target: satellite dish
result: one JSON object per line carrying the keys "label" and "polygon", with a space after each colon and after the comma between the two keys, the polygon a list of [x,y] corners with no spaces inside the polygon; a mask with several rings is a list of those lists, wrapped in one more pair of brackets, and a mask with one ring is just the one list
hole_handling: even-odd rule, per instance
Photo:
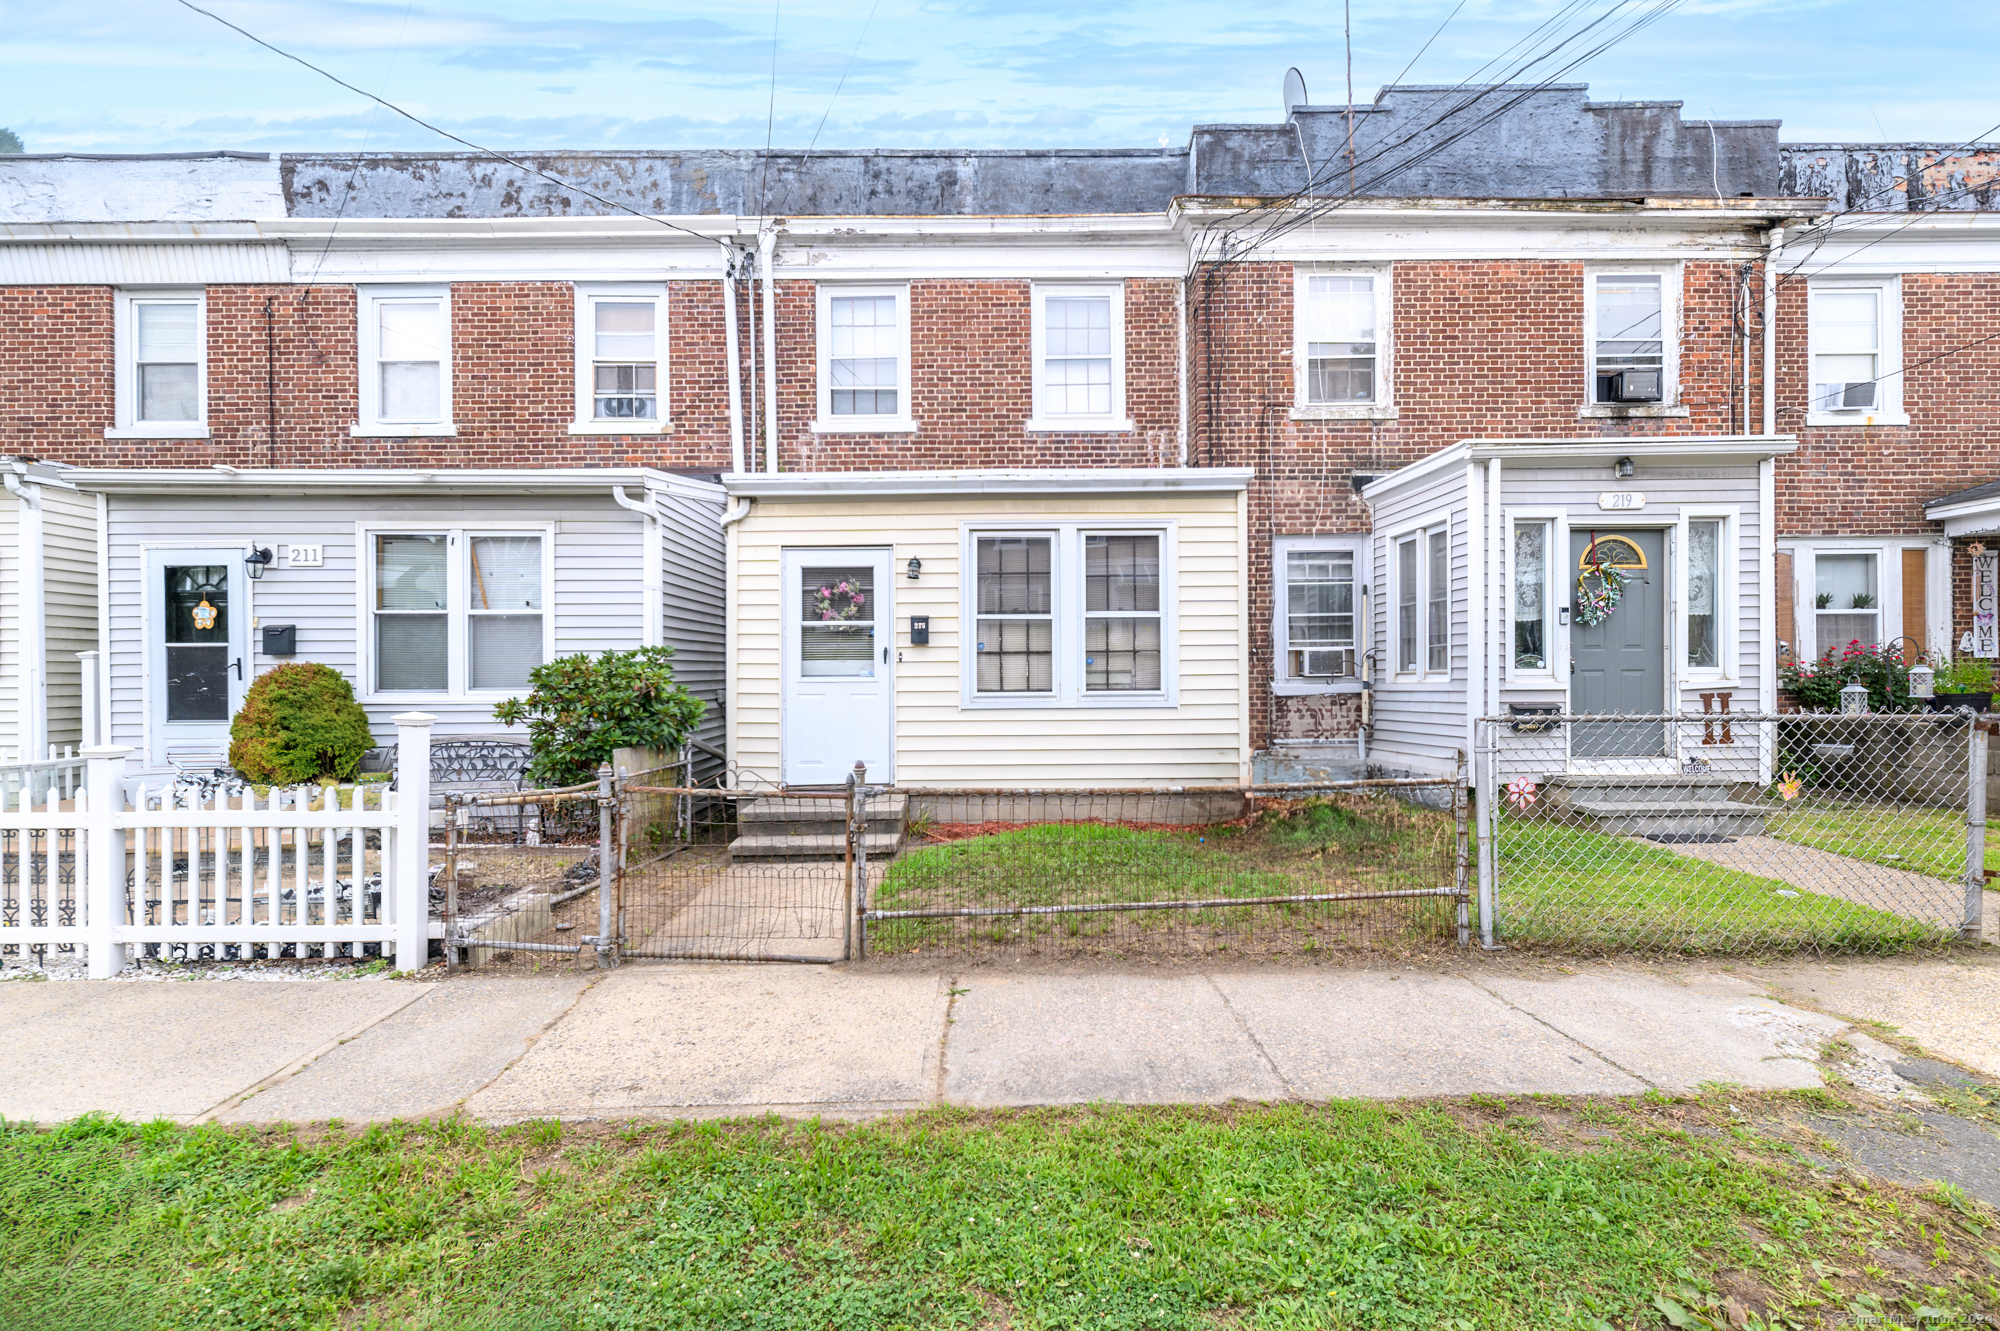
{"label": "satellite dish", "polygon": [[1309,104],[1306,85],[1302,74],[1298,68],[1294,67],[1287,71],[1283,82],[1284,114],[1288,119],[1294,108]]}

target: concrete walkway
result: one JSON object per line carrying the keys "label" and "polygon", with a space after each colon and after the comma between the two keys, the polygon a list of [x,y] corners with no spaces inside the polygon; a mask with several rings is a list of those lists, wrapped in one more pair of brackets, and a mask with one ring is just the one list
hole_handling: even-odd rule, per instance
{"label": "concrete walkway", "polygon": [[[1626,1094],[1725,1082],[1763,1089],[1820,1086],[1820,1050],[1856,1017],[1892,1023],[1928,1045],[1922,1019],[1979,1007],[1939,1050],[2000,1072],[2000,1045],[1977,1035],[2000,998],[2000,969],[1985,964],[1855,962],[1824,966],[1667,971],[1630,964],[1565,975],[1475,965],[1459,973],[1409,970],[1275,969],[1125,973],[974,973],[968,978],[835,967],[634,964],[607,974],[362,983],[0,983],[0,1116],[47,1122],[98,1109],[136,1119],[353,1122],[465,1112],[484,1118],[867,1114],[938,1104],[989,1106],[1087,1102],[1180,1103],[1507,1093]],[[1929,1004],[1911,997],[1912,979],[1950,994]]]}

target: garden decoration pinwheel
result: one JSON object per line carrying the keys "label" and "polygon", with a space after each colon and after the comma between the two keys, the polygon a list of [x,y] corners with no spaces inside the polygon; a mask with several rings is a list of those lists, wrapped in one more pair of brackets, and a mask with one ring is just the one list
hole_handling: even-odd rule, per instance
{"label": "garden decoration pinwheel", "polygon": [[1518,812],[1525,812],[1535,803],[1537,796],[1537,784],[1528,778],[1520,778],[1508,783],[1506,790],[1508,802]]}
{"label": "garden decoration pinwheel", "polygon": [[1576,613],[1578,621],[1585,626],[1596,626],[1609,619],[1621,600],[1625,585],[1625,577],[1616,565],[1604,561],[1597,552],[1597,541],[1594,532],[1577,578],[1576,591]]}

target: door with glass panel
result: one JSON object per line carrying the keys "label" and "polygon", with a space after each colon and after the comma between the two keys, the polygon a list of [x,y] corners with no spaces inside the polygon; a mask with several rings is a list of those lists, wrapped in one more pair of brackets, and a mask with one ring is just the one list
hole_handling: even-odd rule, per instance
{"label": "door with glass panel", "polygon": [[835,785],[844,781],[857,761],[864,763],[871,783],[893,780],[891,726],[893,698],[891,659],[894,635],[889,551],[880,549],[785,550],[783,564],[783,708],[781,724],[782,778],[789,785]]}
{"label": "door with glass panel", "polygon": [[246,613],[241,601],[244,549],[238,548],[148,551],[151,744],[153,761],[204,770],[223,764],[228,749],[230,724],[246,690]]}

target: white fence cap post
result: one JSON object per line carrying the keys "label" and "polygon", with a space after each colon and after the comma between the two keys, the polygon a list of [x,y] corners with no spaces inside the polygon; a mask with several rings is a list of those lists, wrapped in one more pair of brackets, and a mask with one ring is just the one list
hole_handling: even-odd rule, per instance
{"label": "white fence cap post", "polygon": [[392,916],[397,969],[406,972],[418,970],[428,962],[429,908],[430,731],[437,718],[428,713],[410,712],[392,717],[398,729],[396,812],[393,889],[384,897]]}

